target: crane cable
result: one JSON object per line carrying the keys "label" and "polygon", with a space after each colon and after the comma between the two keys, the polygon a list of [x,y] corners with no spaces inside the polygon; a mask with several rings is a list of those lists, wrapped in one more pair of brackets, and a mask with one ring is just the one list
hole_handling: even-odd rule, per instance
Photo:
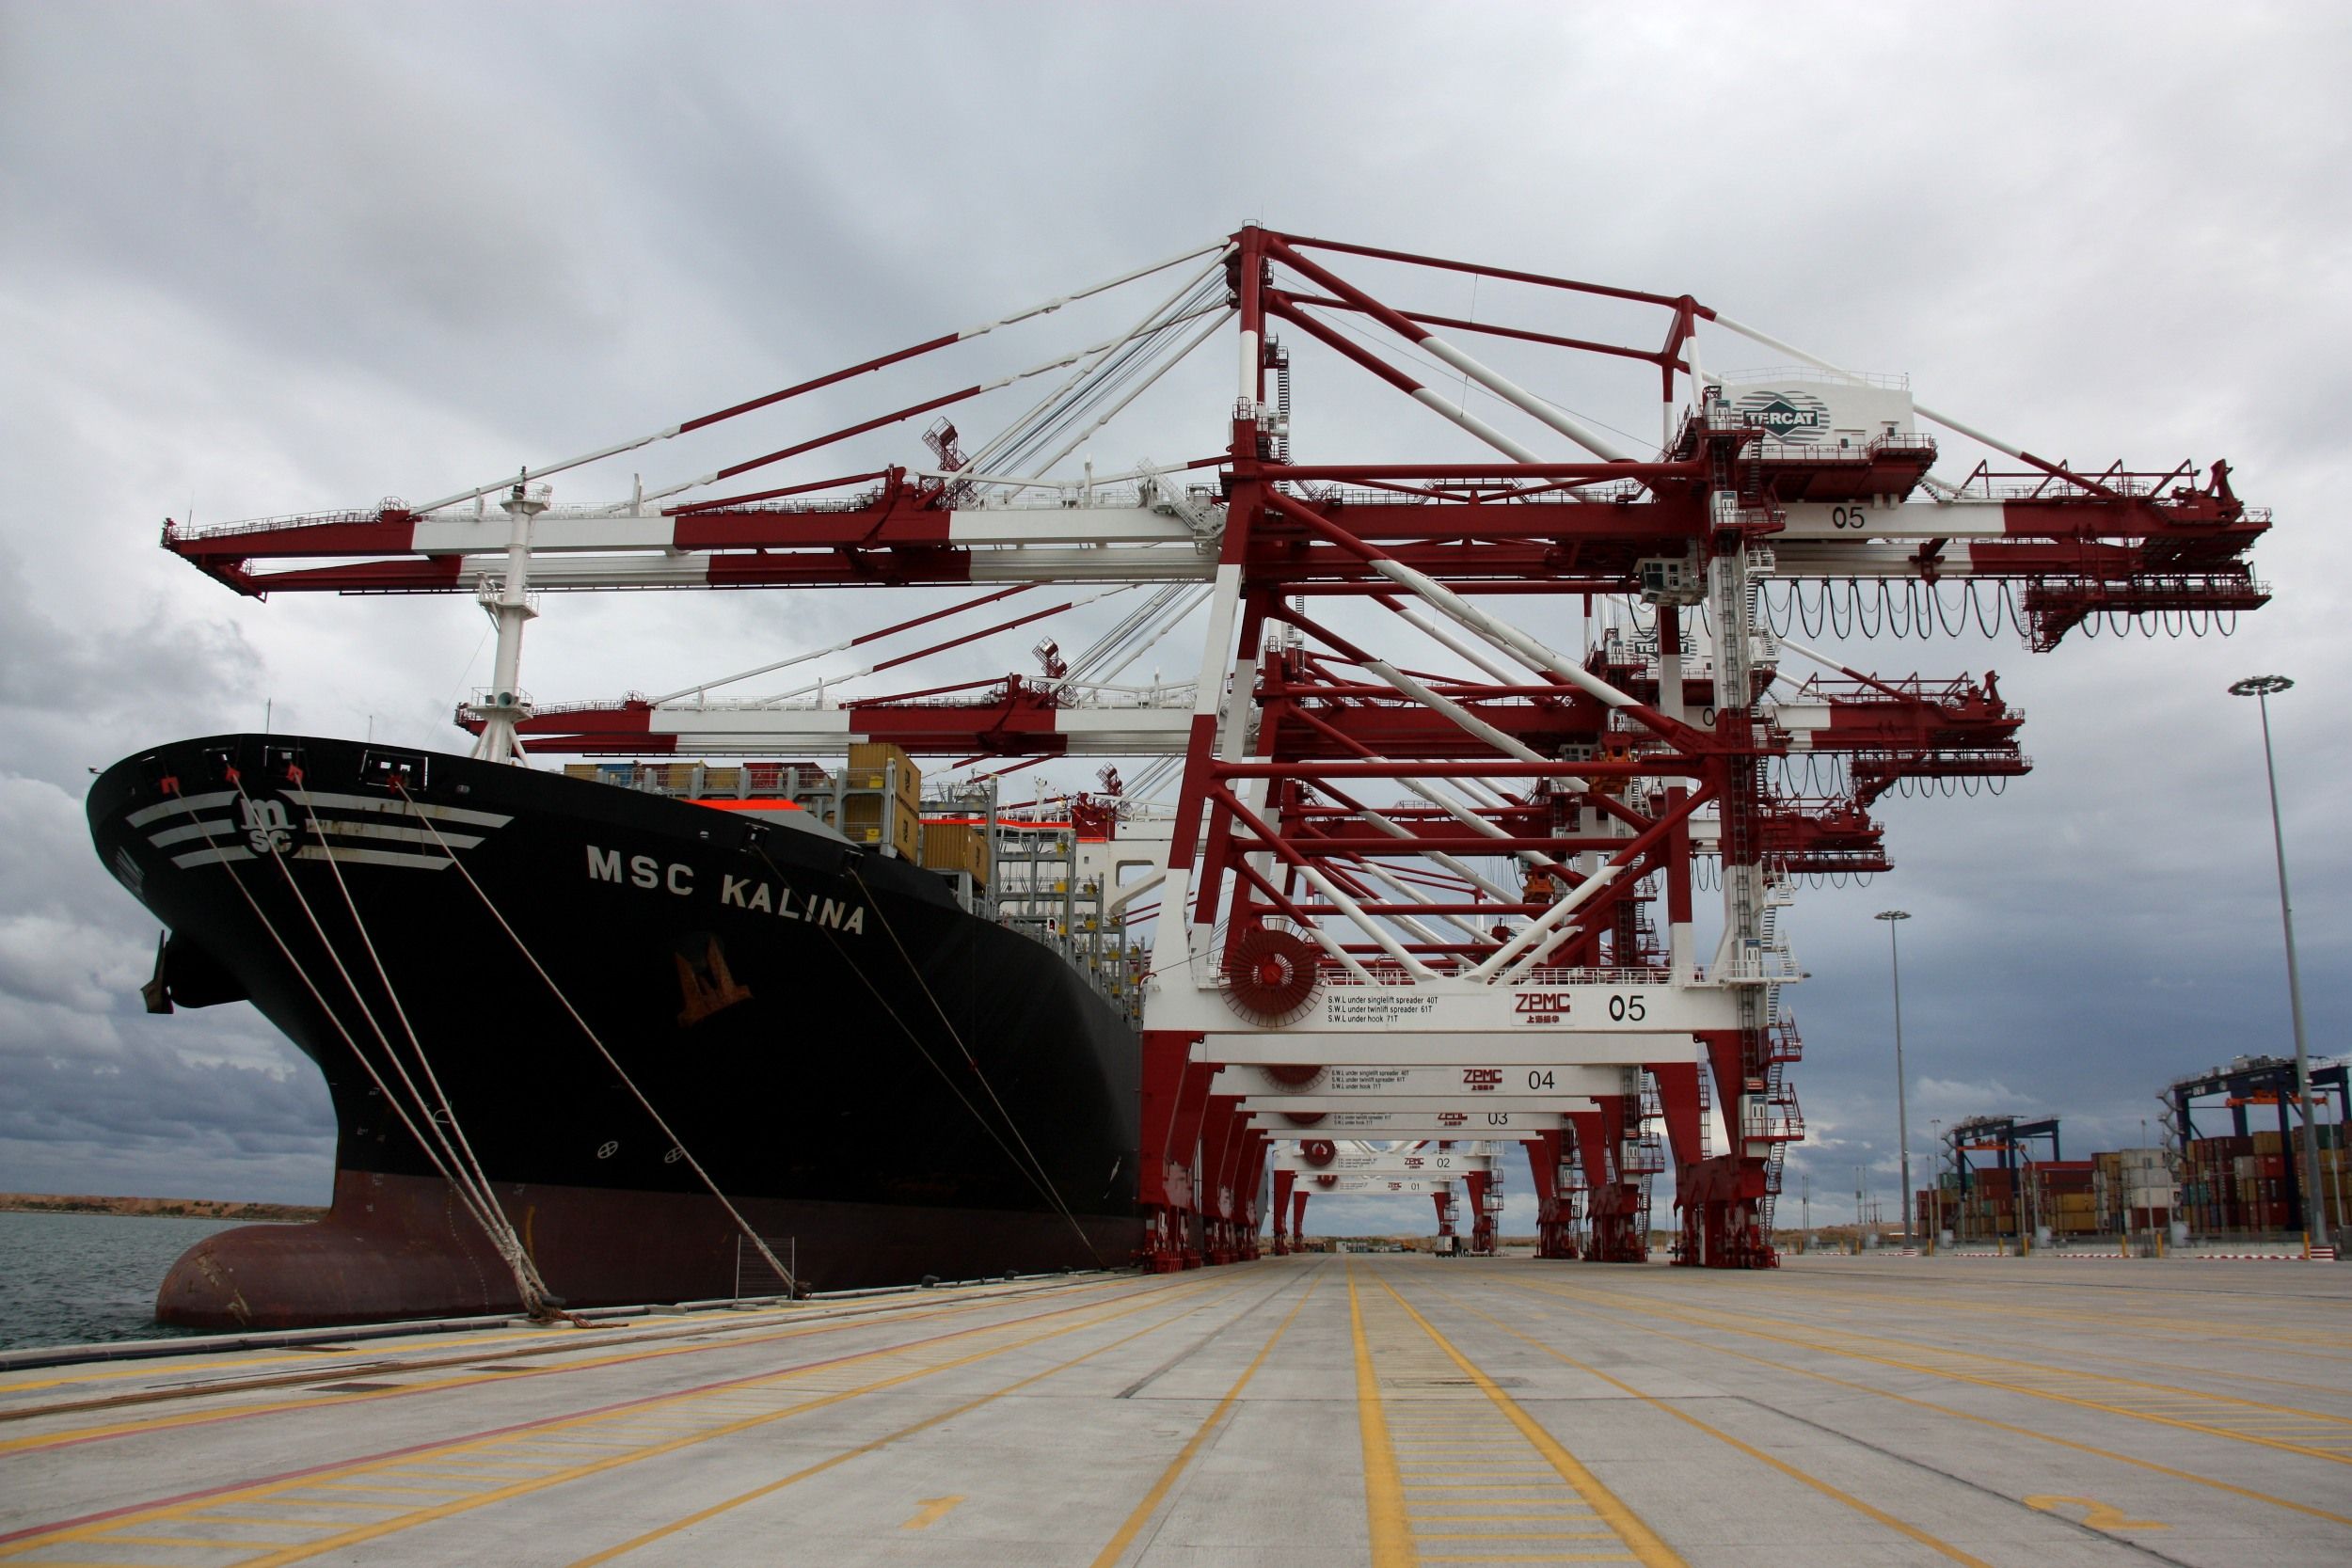
{"label": "crane cable", "polygon": [[643,1092],[501,911],[466,864],[449,846],[397,775],[391,783],[421,823],[463,877],[559,1003],[679,1155],[726,1212],[754,1248],[784,1282],[788,1295],[801,1295],[800,1284],[739,1211]]}
{"label": "crane cable", "polygon": [[226,863],[229,857],[200,817],[196,824],[264,931],[406,1130],[427,1160],[484,1231],[514,1275],[524,1307],[535,1318],[552,1317],[555,1312],[553,1302],[525,1255],[518,1265],[519,1246],[512,1253],[500,1234],[503,1215],[485,1212],[467,1183],[453,1172],[331,1006],[242,878]]}

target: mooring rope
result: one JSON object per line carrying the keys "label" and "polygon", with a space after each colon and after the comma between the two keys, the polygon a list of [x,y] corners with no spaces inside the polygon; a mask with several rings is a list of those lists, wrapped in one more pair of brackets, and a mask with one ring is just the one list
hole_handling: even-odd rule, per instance
{"label": "mooring rope", "polygon": [[485,1233],[513,1273],[524,1306],[535,1318],[548,1315],[551,1309],[542,1286],[534,1296],[533,1275],[515,1270],[515,1263],[500,1242],[498,1222],[484,1212],[465,1182],[450,1168],[334,1009],[259,902],[230,863],[200,816],[195,824],[263,929],[313,1000],[427,1159]]}
{"label": "mooring rope", "polygon": [[[315,843],[319,846],[366,953],[442,1115],[446,1116],[453,1159],[472,1181],[483,1204],[498,1219],[502,1251],[511,1251],[510,1267],[534,1280],[542,1301],[551,1305],[552,1295],[495,1195],[495,1184],[473,1149],[454,1107],[418,1037],[340,868],[340,863],[304,791],[301,802]],[[347,972],[343,975],[370,1026],[385,1043],[388,1056],[422,1107],[425,1102]],[[325,932],[281,855],[278,860],[296,898],[325,945]],[[442,1118],[424,1106],[438,1137]],[[241,779],[236,784],[242,797],[244,792]]]}
{"label": "mooring rope", "polygon": [[[818,927],[845,967],[856,976],[935,1073],[999,1148],[1010,1164],[1049,1204],[1057,1207],[1076,1225],[1066,1207],[1062,1207],[1042,1171],[1023,1161],[930,1050],[918,1033],[903,1019],[886,996],[826,928]],[[753,841],[746,846],[782,882],[790,880],[759,843]],[[1100,1261],[1100,1257],[1087,1242],[1090,1255]],[[1085,1243],[1083,1228],[1078,1232]]]}
{"label": "mooring rope", "polygon": [[1068,1204],[1061,1197],[1049,1174],[993,1088],[968,1044],[964,1040],[898,934],[883,907],[853,864],[848,867],[850,878],[867,896],[884,930],[982,1088],[1037,1173],[1050,1201],[1068,1221],[1098,1265],[1103,1261]]}
{"label": "mooring rope", "polygon": [[440,848],[464,878],[566,1012],[704,1185],[719,1202],[755,1249],[785,1283],[788,1293],[796,1297],[801,1293],[799,1282],[736,1208],[614,1056],[484,889],[464,862],[457,857],[405,787],[405,782],[395,776],[393,785]]}

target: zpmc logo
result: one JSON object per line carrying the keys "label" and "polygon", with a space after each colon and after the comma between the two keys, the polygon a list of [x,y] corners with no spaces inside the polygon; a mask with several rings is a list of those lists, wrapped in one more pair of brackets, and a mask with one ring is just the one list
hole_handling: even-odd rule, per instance
{"label": "zpmc logo", "polygon": [[1772,438],[1788,442],[1808,443],[1821,439],[1831,428],[1827,404],[1818,398],[1803,392],[1768,390],[1750,393],[1740,398],[1735,408],[1746,423],[1760,427]]}
{"label": "zpmc logo", "polygon": [[274,799],[257,799],[247,796],[240,799],[240,813],[249,848],[254,855],[285,854],[293,847],[294,832],[285,804]]}

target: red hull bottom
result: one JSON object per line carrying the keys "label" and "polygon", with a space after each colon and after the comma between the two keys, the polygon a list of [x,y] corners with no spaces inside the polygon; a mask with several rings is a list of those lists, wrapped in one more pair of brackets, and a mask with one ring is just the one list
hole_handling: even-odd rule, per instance
{"label": "red hull bottom", "polygon": [[[330,1212],[311,1225],[244,1227],[205,1239],[178,1259],[158,1291],[156,1318],[166,1324],[200,1329],[294,1328],[516,1311],[521,1304],[511,1275],[446,1183],[437,1179],[338,1171]],[[1141,1220],[1081,1215],[1092,1251],[1060,1215],[893,1205],[751,1201],[739,1203],[749,1222],[783,1254],[776,1238],[792,1238],[803,1282],[817,1290],[914,1283],[928,1274],[951,1278],[1069,1267],[1124,1267],[1142,1240]],[[501,1201],[551,1291],[572,1307],[711,1299],[737,1293],[739,1233],[714,1199],[697,1196],[510,1183],[498,1189]]]}

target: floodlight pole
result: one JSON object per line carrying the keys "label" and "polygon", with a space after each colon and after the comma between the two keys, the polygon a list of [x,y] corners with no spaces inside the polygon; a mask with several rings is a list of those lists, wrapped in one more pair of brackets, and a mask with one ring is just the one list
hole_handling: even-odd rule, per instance
{"label": "floodlight pole", "polygon": [[2305,1022],[2299,981],[2287,869],[2267,709],[2267,696],[2290,689],[2294,681],[2281,675],[2263,675],[2237,681],[2229,688],[2232,694],[2257,697],[2261,716],[2266,776],[2272,817],[2295,1050],[2296,1094],[2303,1118],[2302,1144],[2302,1186],[2307,1244],[2326,1245],[2330,1241],[2324,1196],[2320,1183],[2316,1127],[2310,1078]]}
{"label": "floodlight pole", "polygon": [[1913,1228],[1913,1190],[1907,1124],[1907,1106],[1900,1005],[1899,946],[1896,941],[1898,923],[1911,917],[1906,911],[1894,910],[1880,912],[1874,918],[1887,923],[1890,936],[1890,958],[1893,967],[1893,990],[1895,1031],[1895,1051],[1898,1080],[1899,1133],[1901,1184],[1902,1246],[1910,1247],[1915,1244]]}

